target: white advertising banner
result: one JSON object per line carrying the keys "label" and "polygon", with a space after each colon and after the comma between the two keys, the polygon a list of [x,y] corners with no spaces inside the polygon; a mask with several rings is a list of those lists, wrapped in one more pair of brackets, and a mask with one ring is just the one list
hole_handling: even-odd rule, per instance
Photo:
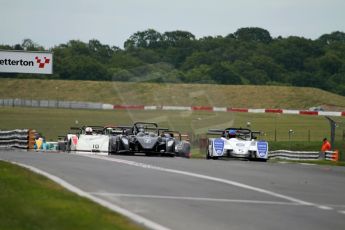
{"label": "white advertising banner", "polygon": [[23,73],[46,74],[53,74],[53,54],[50,52],[41,52],[19,51],[8,51],[0,50],[0,72],[15,73]]}

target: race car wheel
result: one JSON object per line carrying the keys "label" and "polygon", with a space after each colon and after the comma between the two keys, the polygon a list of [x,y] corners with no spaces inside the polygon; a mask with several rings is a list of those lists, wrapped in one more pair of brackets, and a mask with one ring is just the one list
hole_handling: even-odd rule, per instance
{"label": "race car wheel", "polygon": [[252,160],[256,160],[256,153],[252,151],[251,153],[250,151],[250,158],[248,159]]}
{"label": "race car wheel", "polygon": [[206,158],[207,160],[211,159],[211,156],[209,154],[209,150],[207,150],[206,153]]}
{"label": "race car wheel", "polygon": [[263,162],[267,162],[267,159],[261,158],[256,160],[259,160],[257,161]]}
{"label": "race car wheel", "polygon": [[66,152],[70,152],[71,150],[71,141],[72,143],[71,139],[69,140],[68,141],[66,147]]}
{"label": "race car wheel", "polygon": [[191,154],[190,156],[190,143],[184,142],[182,144],[182,149],[180,154],[179,155],[179,156],[187,158],[190,158]]}
{"label": "race car wheel", "polygon": [[164,156],[171,157],[175,157],[175,153],[165,153]]}
{"label": "race car wheel", "polygon": [[119,144],[119,140],[118,142],[117,138],[110,138],[109,143],[109,148],[108,146],[109,154],[115,154],[117,152]]}

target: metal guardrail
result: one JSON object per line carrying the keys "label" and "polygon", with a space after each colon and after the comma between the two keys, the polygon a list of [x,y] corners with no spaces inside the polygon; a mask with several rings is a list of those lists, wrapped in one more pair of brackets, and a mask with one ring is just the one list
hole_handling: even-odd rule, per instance
{"label": "metal guardrail", "polygon": [[103,107],[105,106],[105,105],[101,103],[87,102],[69,101],[49,100],[40,100],[20,99],[0,99],[0,106],[22,107],[31,107],[52,108],[56,108],[77,109],[108,109]]}
{"label": "metal guardrail", "polygon": [[281,150],[278,150],[274,151],[270,151],[268,155],[269,159],[274,159],[295,160],[321,160],[326,159],[324,160],[338,161],[339,159],[339,153],[337,150],[335,151],[317,152],[319,151],[297,151]]}

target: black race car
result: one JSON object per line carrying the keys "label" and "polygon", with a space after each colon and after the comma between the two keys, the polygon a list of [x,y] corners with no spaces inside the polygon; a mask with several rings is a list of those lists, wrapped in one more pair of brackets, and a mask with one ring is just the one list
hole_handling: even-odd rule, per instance
{"label": "black race car", "polygon": [[181,134],[178,139],[175,137],[174,132],[164,128],[159,128],[156,123],[144,122],[137,122],[130,128],[124,129],[123,133],[115,136],[111,136],[109,143],[109,153],[114,154],[130,154],[141,153],[147,155],[170,156],[177,156],[190,157],[190,146],[189,142],[181,139]]}

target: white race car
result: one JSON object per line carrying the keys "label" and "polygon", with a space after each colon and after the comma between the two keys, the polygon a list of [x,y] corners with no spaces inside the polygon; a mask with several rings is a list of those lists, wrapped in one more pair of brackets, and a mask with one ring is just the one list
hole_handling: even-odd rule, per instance
{"label": "white race car", "polygon": [[66,151],[92,152],[96,152],[104,155],[108,155],[109,151],[109,141],[111,136],[114,135],[115,129],[110,127],[88,126],[84,126],[81,128],[70,128],[78,131],[76,134],[67,134],[67,144]]}
{"label": "white race car", "polygon": [[253,132],[249,129],[237,128],[228,128],[223,130],[209,130],[208,134],[219,135],[221,136],[218,138],[209,138],[206,153],[206,159],[217,159],[221,157],[243,158],[256,160],[267,161],[268,157],[268,143],[265,141],[257,141],[254,134],[258,134],[260,132]]}

